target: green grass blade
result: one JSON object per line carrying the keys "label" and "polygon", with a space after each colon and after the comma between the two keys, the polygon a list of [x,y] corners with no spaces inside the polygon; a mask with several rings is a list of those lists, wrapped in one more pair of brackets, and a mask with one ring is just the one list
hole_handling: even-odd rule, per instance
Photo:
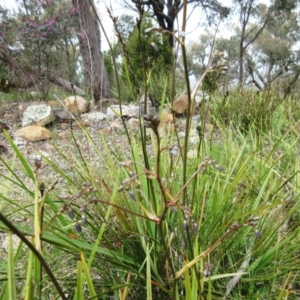
{"label": "green grass blade", "polygon": [[7,270],[8,278],[8,299],[11,300],[15,300],[16,298],[16,284],[15,271],[14,252],[13,241],[12,237],[12,233],[9,234],[8,253],[8,272]]}
{"label": "green grass blade", "polygon": [[29,255],[28,261],[27,272],[27,277],[25,287],[25,300],[29,300],[33,299],[33,280],[34,276],[33,274],[34,258],[35,260],[34,255],[32,251],[29,251],[28,255]]}
{"label": "green grass blade", "polygon": [[18,159],[19,159],[23,166],[26,171],[27,175],[32,179],[34,179],[34,173],[31,167],[22,154],[18,148],[14,143],[12,139],[9,134],[5,132],[4,134],[13,150],[15,153]]}
{"label": "green grass blade", "polygon": [[90,274],[90,270],[85,260],[83,253],[80,253],[80,260],[83,266],[85,280],[86,280],[89,292],[90,297],[92,297],[96,296],[95,288],[94,287]]}
{"label": "green grass blade", "polygon": [[146,274],[147,278],[146,279],[147,299],[150,300],[152,300],[152,292],[151,275],[151,265],[150,260],[151,262],[150,254],[149,243],[147,243],[146,262],[147,260],[146,267],[147,269]]}
{"label": "green grass blade", "polygon": [[84,282],[83,271],[83,267],[81,259],[81,257],[79,257],[77,271],[77,283],[74,298],[72,299],[77,300],[84,300]]}

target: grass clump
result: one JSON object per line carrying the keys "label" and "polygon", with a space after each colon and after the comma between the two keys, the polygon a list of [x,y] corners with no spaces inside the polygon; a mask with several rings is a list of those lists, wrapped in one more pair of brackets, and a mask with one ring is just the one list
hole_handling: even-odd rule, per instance
{"label": "grass clump", "polygon": [[[270,131],[258,131],[254,123],[246,133],[238,128],[226,125],[217,127],[208,140],[199,133],[197,145],[190,144],[189,149],[195,148],[197,155],[183,160],[180,150],[184,140],[176,140],[176,134],[162,134],[158,131],[159,117],[144,115],[144,126],[150,130],[150,142],[146,142],[147,151],[143,152],[143,142],[129,132],[130,144],[127,154],[116,146],[113,150],[103,141],[105,148],[101,151],[85,129],[86,138],[99,159],[95,162],[89,161],[76,143],[77,154],[70,158],[60,151],[60,163],[44,158],[43,167],[30,166],[15,147],[16,154],[21,163],[18,170],[12,169],[3,161],[11,174],[4,179],[27,201],[22,214],[37,226],[33,228],[22,222],[17,226],[22,236],[33,237],[33,246],[41,244],[39,252],[47,261],[64,292],[81,294],[85,297],[95,297],[106,299],[117,296],[121,299],[241,299],[249,299],[271,297],[275,299],[297,299],[299,275],[296,267],[299,262],[299,203],[298,199],[299,163],[297,144],[298,140],[294,130],[296,124],[289,127],[282,119],[279,124],[289,130],[284,132],[273,118],[289,119],[286,113],[291,102],[282,102],[274,115],[270,117]],[[11,265],[2,265],[3,271],[12,272],[18,261],[23,262],[26,248],[19,246],[16,254],[10,247],[8,259]],[[6,219],[17,220],[21,207],[9,198],[9,193],[1,194],[2,200],[11,203],[9,211],[5,209]],[[30,255],[27,267],[30,274],[29,278],[44,266],[34,255]],[[44,288],[55,294],[55,286],[48,275],[40,271],[39,279]],[[50,183],[41,180],[44,169],[50,167],[59,178]],[[69,262],[65,271],[61,273],[54,262],[60,263],[55,256]],[[3,278],[8,284],[3,287],[2,298],[6,300],[10,278],[15,278],[8,273]],[[20,178],[20,170],[33,184],[24,183]],[[183,184],[182,173],[183,167],[187,167],[187,181]],[[24,294],[24,290],[20,287],[15,289],[19,297]],[[47,186],[42,197],[41,192],[42,181]],[[38,288],[34,280],[32,290],[37,294]],[[220,108],[212,104],[212,113]],[[7,230],[6,222],[1,224],[2,230]],[[90,286],[88,290],[84,289],[85,283]],[[14,228],[9,227],[14,233],[19,234]]]}

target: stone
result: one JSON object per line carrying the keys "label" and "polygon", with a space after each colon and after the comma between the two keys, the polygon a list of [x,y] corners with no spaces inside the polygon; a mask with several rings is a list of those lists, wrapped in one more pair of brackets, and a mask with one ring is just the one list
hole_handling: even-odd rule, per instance
{"label": "stone", "polygon": [[67,134],[64,130],[64,132],[60,132],[58,133],[58,137],[62,140],[68,139],[67,138]]}
{"label": "stone", "polygon": [[37,100],[41,98],[41,96],[39,92],[37,91],[33,91],[31,92],[30,93],[30,98],[33,100]]}
{"label": "stone", "polygon": [[205,128],[205,132],[212,133],[214,129],[214,125],[209,123],[205,123],[204,127],[205,126],[204,130]]}
{"label": "stone", "polygon": [[139,112],[139,106],[133,105],[121,105],[122,112],[121,114],[119,105],[112,105],[107,108],[107,112],[106,113],[109,118],[124,117],[137,117]]}
{"label": "stone", "polygon": [[74,130],[79,130],[85,128],[92,126],[91,125],[88,120],[80,120],[74,124],[73,127]]}
{"label": "stone", "polygon": [[39,105],[32,105],[27,107],[23,114],[22,123],[22,127],[29,126],[27,125],[32,125],[43,126],[52,122],[55,120],[55,117],[52,110],[50,105],[41,104]]}
{"label": "stone", "polygon": [[168,111],[167,109],[163,110],[160,116],[160,122],[158,128],[159,135],[162,136],[166,133],[172,133],[174,132],[177,125],[177,121],[173,114]]}
{"label": "stone", "polygon": [[47,140],[51,138],[51,132],[47,129],[41,126],[35,126],[37,125],[33,126],[30,126],[24,127],[20,129],[15,132],[15,136],[19,138],[22,138],[29,142],[34,142],[38,141]]}
{"label": "stone", "polygon": [[16,146],[21,149],[23,148],[23,149],[27,147],[28,142],[24,139],[20,137],[15,137],[13,141]]}
{"label": "stone", "polygon": [[119,123],[115,121],[113,122],[109,125],[109,128],[114,131],[117,130],[119,130],[123,128],[122,124]]}
{"label": "stone", "polygon": [[[148,91],[146,98],[147,104],[147,108],[146,113],[149,114],[156,114],[156,109],[154,105],[154,102],[149,92]],[[142,94],[139,100],[139,109],[142,115],[143,114],[144,114],[145,96],[145,94]]]}
{"label": "stone", "polygon": [[100,131],[103,135],[107,135],[111,134],[112,130],[111,128],[107,127],[100,129]]}
{"label": "stone", "polygon": [[[188,107],[188,95],[186,94],[180,94],[172,103],[172,110],[177,114],[185,114]],[[193,114],[195,111],[195,102],[192,111]]]}
{"label": "stone", "polygon": [[47,143],[45,146],[45,149],[55,151],[56,150],[55,147],[51,144]]}
{"label": "stone", "polygon": [[195,101],[197,104],[197,106],[201,106],[200,105],[203,101],[207,101],[205,102],[209,101],[209,95],[205,93],[201,92],[203,91],[198,91],[195,96]]}
{"label": "stone", "polygon": [[51,100],[46,103],[52,107],[61,108],[62,106],[63,105],[59,102],[55,100]]}
{"label": "stone", "polygon": [[65,110],[66,110],[76,116],[80,115],[79,114],[79,112],[75,98],[66,98],[65,100],[64,98],[64,102],[63,100]]}
{"label": "stone", "polygon": [[9,151],[8,150],[5,146],[0,144],[0,155],[5,154]]}
{"label": "stone", "polygon": [[101,112],[98,112],[94,111],[96,112],[92,112],[85,114],[81,115],[81,118],[84,119],[91,121],[101,121],[109,118],[108,117],[106,114],[105,114]]}
{"label": "stone", "polygon": [[188,105],[188,95],[186,94],[180,94],[172,103],[172,109],[175,113],[180,114],[184,114],[186,112]]}
{"label": "stone", "polygon": [[170,111],[164,110],[163,110],[160,117],[160,122],[165,123],[163,124],[176,123],[176,120],[172,113],[168,112]]}
{"label": "stone", "polygon": [[76,116],[82,113],[86,113],[88,111],[89,103],[87,100],[80,96],[70,96],[66,98],[65,98],[63,102],[65,106],[66,109]]}
{"label": "stone", "polygon": [[24,109],[24,104],[22,103],[18,105],[18,110],[20,111],[24,111],[25,107]]}
{"label": "stone", "polygon": [[168,124],[160,123],[160,125],[158,127],[158,131],[160,136],[162,137],[166,134],[171,134],[175,132],[176,126],[175,124]]}
{"label": "stone", "polygon": [[6,131],[10,129],[8,125],[5,123],[0,121],[0,133],[4,131],[5,129]]}
{"label": "stone", "polygon": [[75,118],[73,114],[66,110],[62,108],[57,108],[53,107],[52,109],[53,111],[54,117],[55,115],[55,120],[58,122],[66,122],[70,120],[74,120]]}
{"label": "stone", "polygon": [[18,110],[22,113],[24,112],[26,108],[32,105],[36,105],[45,104],[47,103],[43,103],[36,101],[31,101],[33,102],[28,102],[22,103],[18,105]]}
{"label": "stone", "polygon": [[[153,106],[153,100],[150,93],[148,92],[147,91],[146,99],[148,103],[147,105],[150,107]],[[143,105],[145,101],[145,93],[143,93],[140,97],[139,101],[140,105]]]}
{"label": "stone", "polygon": [[60,125],[60,129],[64,130],[68,129],[69,125],[68,123],[61,123]]}
{"label": "stone", "polygon": [[128,124],[131,129],[135,131],[136,131],[140,129],[140,120],[136,118],[131,118],[128,120]]}

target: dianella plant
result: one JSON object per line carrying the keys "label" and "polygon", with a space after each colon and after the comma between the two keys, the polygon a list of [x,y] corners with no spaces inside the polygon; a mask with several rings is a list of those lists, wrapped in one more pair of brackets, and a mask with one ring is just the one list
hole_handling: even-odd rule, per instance
{"label": "dianella plant", "polygon": [[[274,96],[240,91],[224,96],[213,96],[196,108],[196,97],[202,89],[202,84],[208,74],[227,72],[226,55],[212,50],[202,75],[193,90],[190,85],[184,32],[173,36],[177,48],[172,49],[174,65],[160,81],[161,94],[155,113],[149,111],[148,102],[144,101],[137,120],[137,126],[134,130],[120,114],[123,129],[108,136],[100,133],[96,136],[79,123],[80,131],[71,130],[67,145],[54,141],[55,156],[37,155],[30,160],[16,146],[8,133],[4,133],[14,153],[13,157],[1,158],[0,222],[1,236],[8,246],[1,251],[0,275],[1,279],[0,299],[257,299],[297,299],[300,293],[299,210],[299,159],[298,138],[299,120],[295,112],[295,101],[282,101]],[[123,59],[122,74],[113,59],[117,97],[122,115],[122,84],[127,81],[131,97],[139,101],[140,91],[126,62],[129,58],[125,43],[121,43]],[[184,68],[184,83],[188,98],[185,118],[179,119],[171,110],[178,83],[176,67],[179,52]],[[147,57],[139,72],[138,84],[142,84],[145,100],[149,88],[154,89],[158,76],[157,64],[162,65],[159,56]],[[135,34],[143,44],[144,31],[142,24],[143,12],[141,8]],[[158,52],[160,46],[151,41],[149,51]],[[155,31],[168,37],[170,33],[153,27],[148,32]]]}

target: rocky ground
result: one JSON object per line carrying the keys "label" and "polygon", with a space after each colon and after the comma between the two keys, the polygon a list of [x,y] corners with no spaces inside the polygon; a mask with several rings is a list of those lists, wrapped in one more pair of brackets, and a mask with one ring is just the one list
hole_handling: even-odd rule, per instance
{"label": "rocky ground", "polygon": [[[22,119],[25,109],[34,103],[4,102],[0,102],[0,121],[2,123],[2,127],[6,126],[10,129],[7,130],[9,134],[25,156],[29,156],[37,152],[42,151],[51,153],[55,150],[54,145],[58,146],[61,145],[66,145],[66,141],[70,140],[71,126],[76,137],[79,137],[79,144],[81,144],[84,135],[79,125],[85,126],[93,137],[100,136],[100,130],[105,135],[111,134],[113,130],[117,133],[121,128],[121,124],[118,122],[113,123],[112,120],[90,121],[78,118],[79,124],[77,121],[53,122],[45,127],[49,129],[52,134],[52,138],[47,140],[33,142],[29,142],[23,139],[17,137],[16,133],[22,126]],[[0,124],[0,135],[1,155],[8,156],[12,155],[13,152],[1,129],[1,123]]]}
{"label": "rocky ground", "polygon": [[[16,133],[22,126],[22,122],[23,114],[27,107],[37,103],[28,102],[24,103],[14,102],[0,102],[0,122],[2,122],[2,128],[0,123],[0,155],[11,156],[13,152],[1,129],[3,129],[7,126],[9,134],[25,156],[29,156],[39,151],[43,151],[46,153],[51,153],[55,150],[54,146],[66,145],[67,142],[70,141],[71,131],[71,126],[73,131],[73,132],[78,139],[79,144],[88,145],[84,142],[85,136],[80,127],[84,126],[88,131],[96,142],[101,140],[101,133],[105,136],[109,143],[111,142],[114,146],[118,145],[122,148],[127,141],[123,124],[121,118],[105,118],[101,120],[97,119],[90,119],[87,114],[82,114],[76,121],[64,120],[55,121],[45,126],[47,128],[51,131],[52,138],[47,140],[33,142],[29,142],[21,138],[18,138]],[[173,118],[168,114],[164,114],[162,117],[161,131],[163,131],[163,127],[171,126],[171,130],[174,130]],[[137,132],[139,131],[139,122],[136,118],[132,118],[126,121],[130,130]],[[185,119],[180,119],[176,120],[178,132],[182,135],[184,135],[185,125]],[[193,123],[191,140],[197,138],[195,130],[199,118],[195,115]],[[103,109],[103,113],[106,113],[106,109]]]}
{"label": "rocky ground", "polygon": [[[46,140],[31,142],[17,136],[17,132],[22,127],[22,123],[24,112],[32,103],[6,102],[5,103],[0,101],[0,155],[9,164],[12,162],[14,166],[20,164],[18,160],[14,159],[15,154],[1,129],[9,128],[7,131],[15,143],[26,160],[34,167],[33,162],[37,154],[41,154],[49,159],[62,170],[69,172],[72,168],[72,163],[67,161],[76,159],[81,160],[81,155],[85,158],[86,162],[91,165],[97,170],[103,170],[103,161],[106,161],[105,152],[109,148],[115,153],[119,153],[123,160],[131,159],[129,143],[124,126],[120,117],[99,119],[90,119],[88,114],[82,114],[75,120],[71,121],[57,120],[45,126],[51,131],[52,138]],[[191,158],[196,157],[199,138],[196,128],[199,123],[199,116],[193,116],[192,123],[188,156]],[[175,127],[173,116],[169,113],[162,113],[160,116],[161,121],[159,128],[161,135],[172,135]],[[139,139],[140,135],[140,127],[139,120],[133,117],[125,121],[129,132],[131,136]],[[183,141],[185,133],[186,118],[181,118],[176,120],[176,125],[178,136]],[[44,164],[43,173],[43,179],[49,182],[57,174],[50,167]],[[211,125],[207,123],[205,126],[205,137],[210,140],[211,132]],[[149,140],[146,146],[150,158],[152,156],[153,148],[151,141]],[[7,174],[7,168],[0,159],[0,173]],[[172,141],[176,144],[172,145],[168,145],[170,149],[178,149],[177,138],[173,137]],[[59,151],[67,158],[62,158]],[[28,180],[28,185],[33,184]],[[104,136],[106,142],[102,141]],[[103,113],[108,112],[104,109]],[[27,180],[23,178],[20,180]]]}

